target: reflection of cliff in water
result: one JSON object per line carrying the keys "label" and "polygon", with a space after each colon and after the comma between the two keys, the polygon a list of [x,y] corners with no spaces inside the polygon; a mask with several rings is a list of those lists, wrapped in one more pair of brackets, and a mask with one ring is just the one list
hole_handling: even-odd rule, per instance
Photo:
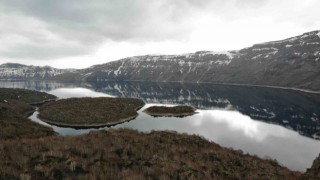
{"label": "reflection of cliff in water", "polygon": [[92,84],[92,88],[96,91],[102,92],[113,95],[123,97],[131,97],[140,98],[149,103],[189,104],[199,109],[226,108],[235,109],[246,115],[250,116],[252,119],[259,120],[280,125],[294,130],[306,136],[316,138],[315,134],[320,132],[320,95],[314,94],[310,94],[297,91],[280,89],[240,86],[203,84],[158,83],[142,82],[104,82],[97,84]]}
{"label": "reflection of cliff in water", "polygon": [[75,84],[68,84],[56,82],[50,81],[0,81],[0,87],[13,88],[20,88],[32,90],[43,91],[49,91],[53,89],[56,89],[66,87],[75,87]]}

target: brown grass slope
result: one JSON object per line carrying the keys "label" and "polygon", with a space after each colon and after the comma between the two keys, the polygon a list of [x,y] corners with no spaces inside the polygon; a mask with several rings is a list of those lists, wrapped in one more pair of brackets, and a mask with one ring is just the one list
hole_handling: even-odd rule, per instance
{"label": "brown grass slope", "polygon": [[[53,135],[55,134],[51,128],[42,126],[42,125],[35,123],[26,118],[27,116],[35,111],[35,107],[34,107],[27,103],[36,103],[48,100],[55,97],[55,96],[44,93],[39,93],[35,91],[24,90],[20,89],[14,89],[0,88],[0,140],[14,139],[29,138],[35,138]],[[39,95],[39,97],[36,96]]]}
{"label": "brown grass slope", "polygon": [[5,88],[0,88],[0,100],[17,100],[30,104],[36,104],[45,101],[46,101],[58,98],[57,97],[53,95],[47,93],[30,90],[23,89]]}
{"label": "brown grass slope", "polygon": [[301,173],[297,172],[293,172],[271,160],[263,160],[253,156],[245,155],[241,152],[223,148],[196,135],[192,135],[178,134],[174,132],[153,132],[146,134],[131,130],[125,129],[115,130],[92,132],[87,135],[72,137],[51,137],[36,139],[17,141],[10,141],[0,142],[0,179],[16,179],[20,178],[43,179],[65,179],[69,178],[86,179],[293,179],[301,177]]}
{"label": "brown grass slope", "polygon": [[320,178],[320,153],[319,155],[314,161],[312,167],[308,169],[306,174],[309,175],[306,177],[313,177],[315,179],[317,178],[315,178],[316,176],[319,180]]}

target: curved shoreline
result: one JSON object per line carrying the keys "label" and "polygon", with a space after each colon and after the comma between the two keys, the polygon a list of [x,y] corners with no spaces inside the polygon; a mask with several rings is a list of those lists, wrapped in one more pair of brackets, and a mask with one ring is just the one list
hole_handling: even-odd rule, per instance
{"label": "curved shoreline", "polygon": [[[38,106],[48,102],[55,101],[57,98],[53,99],[50,99],[37,102],[29,103],[28,104],[32,106]],[[35,108],[31,111],[26,112],[24,115],[25,118],[28,118],[32,115],[37,111],[38,111],[38,108],[37,107],[33,107]]]}
{"label": "curved shoreline", "polygon": [[37,102],[29,103],[30,105],[35,106],[39,106],[45,103],[53,101],[55,101],[59,98],[53,98],[55,99],[50,99]]}
{"label": "curved shoreline", "polygon": [[137,113],[137,115],[126,118],[120,119],[120,121],[110,123],[92,124],[73,124],[73,125],[65,123],[60,123],[54,122],[47,120],[43,119],[38,116],[36,117],[40,120],[51,125],[54,125],[60,127],[68,128],[83,129],[98,128],[114,126],[126,122],[133,120],[139,115]]}

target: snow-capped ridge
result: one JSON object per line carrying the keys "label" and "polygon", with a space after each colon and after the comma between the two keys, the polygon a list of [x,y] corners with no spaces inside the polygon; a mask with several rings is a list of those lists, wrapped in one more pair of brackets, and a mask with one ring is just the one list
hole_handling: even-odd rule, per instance
{"label": "snow-capped ridge", "polygon": [[282,40],[275,41],[265,42],[261,44],[267,45],[274,44],[278,44],[286,42],[291,42],[291,43],[297,40],[306,38],[312,36],[317,35],[320,39],[320,31],[318,30],[314,31],[310,31],[312,32],[303,33],[302,35],[292,37]]}
{"label": "snow-capped ridge", "polygon": [[[177,58],[183,58],[181,57],[188,58],[199,56],[214,55],[212,56],[224,55],[230,59],[232,59],[236,56],[239,55],[238,51],[232,50],[234,51],[198,51],[194,53],[173,54],[169,55],[163,54],[153,54],[134,56],[125,58],[120,60],[120,61],[125,60],[129,60],[127,59],[134,60],[144,60],[148,61],[157,60],[173,60]],[[94,67],[93,65],[92,67]]]}
{"label": "snow-capped ridge", "polygon": [[50,66],[32,66],[34,65],[29,66],[21,64],[15,63],[6,63],[1,65],[0,66],[0,79],[12,79],[10,80],[19,79],[42,79],[55,77],[55,76],[70,72],[74,72],[76,70],[72,69],[60,69],[54,68]]}
{"label": "snow-capped ridge", "polygon": [[18,63],[3,63],[5,64],[1,64],[0,67],[1,68],[12,68],[25,67],[26,65]]}

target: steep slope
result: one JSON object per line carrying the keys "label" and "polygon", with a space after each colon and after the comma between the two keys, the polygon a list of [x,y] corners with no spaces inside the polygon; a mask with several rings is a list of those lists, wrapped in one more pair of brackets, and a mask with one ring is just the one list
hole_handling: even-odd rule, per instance
{"label": "steep slope", "polygon": [[178,55],[151,55],[131,57],[108,63],[91,67],[82,71],[84,78],[90,82],[108,81],[112,80],[117,81],[127,80],[142,81],[151,81],[166,82],[170,81],[189,82],[229,83],[258,85],[279,86],[299,88],[320,91],[320,31],[314,31],[298,36],[283,40],[253,45],[252,47],[242,49],[238,51],[220,52],[201,51],[194,53]]}

